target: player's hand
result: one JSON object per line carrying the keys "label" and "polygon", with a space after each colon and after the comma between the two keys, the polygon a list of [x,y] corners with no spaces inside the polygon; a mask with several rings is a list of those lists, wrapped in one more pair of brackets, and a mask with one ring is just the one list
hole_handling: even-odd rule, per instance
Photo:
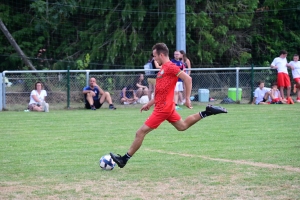
{"label": "player's hand", "polygon": [[142,112],[143,111],[148,111],[149,110],[151,106],[148,105],[148,103],[144,105],[143,105],[140,111]]}
{"label": "player's hand", "polygon": [[192,109],[193,108],[191,102],[191,100],[190,99],[186,99],[185,106],[190,109]]}
{"label": "player's hand", "polygon": [[90,91],[91,95],[94,97],[96,94],[92,91]]}

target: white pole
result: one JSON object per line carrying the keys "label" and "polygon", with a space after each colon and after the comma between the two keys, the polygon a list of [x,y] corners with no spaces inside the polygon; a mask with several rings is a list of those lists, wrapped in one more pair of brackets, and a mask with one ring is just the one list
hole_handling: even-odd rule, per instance
{"label": "white pole", "polygon": [[185,15],[186,14],[185,7],[185,0],[176,0],[176,50],[184,50],[186,53],[186,32]]}

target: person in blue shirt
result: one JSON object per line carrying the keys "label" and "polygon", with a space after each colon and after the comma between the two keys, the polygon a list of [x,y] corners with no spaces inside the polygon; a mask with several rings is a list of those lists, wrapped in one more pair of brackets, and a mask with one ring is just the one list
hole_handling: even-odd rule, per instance
{"label": "person in blue shirt", "polygon": [[[86,86],[83,90],[83,92],[85,100],[85,108],[88,109],[95,110],[101,108],[101,107],[105,101],[109,104],[109,109],[115,110],[116,108],[114,107],[110,93],[104,91],[97,85],[96,80],[94,77],[92,77],[89,82],[89,86]],[[100,97],[98,96],[101,95]]]}
{"label": "person in blue shirt", "polygon": [[[175,88],[174,96],[175,108],[176,110],[181,109],[178,105],[180,101],[183,105],[183,88],[183,83],[181,79],[179,78],[178,77],[178,81]],[[174,59],[173,59],[170,61],[174,63],[182,70],[184,70],[184,65],[182,61],[180,59],[181,55],[180,51],[176,50],[174,53]]]}

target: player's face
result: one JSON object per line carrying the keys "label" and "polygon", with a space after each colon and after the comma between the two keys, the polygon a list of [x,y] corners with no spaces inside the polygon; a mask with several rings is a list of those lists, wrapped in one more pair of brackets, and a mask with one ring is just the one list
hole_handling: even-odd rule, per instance
{"label": "player's face", "polygon": [[259,87],[262,88],[264,87],[264,83],[260,83]]}
{"label": "player's face", "polygon": [[294,56],[293,59],[293,61],[297,62],[299,60],[299,56]]}
{"label": "player's face", "polygon": [[90,81],[90,85],[91,87],[95,86],[96,82],[97,81],[93,78],[91,78]]}
{"label": "player's face", "polygon": [[156,51],[157,50],[153,50],[153,59],[160,65],[162,65],[161,53],[159,56]]}
{"label": "player's face", "polygon": [[36,90],[41,90],[42,89],[42,85],[39,83],[37,84],[36,85]]}
{"label": "player's face", "polygon": [[179,60],[181,56],[180,52],[176,51],[174,53],[174,58],[175,60]]}

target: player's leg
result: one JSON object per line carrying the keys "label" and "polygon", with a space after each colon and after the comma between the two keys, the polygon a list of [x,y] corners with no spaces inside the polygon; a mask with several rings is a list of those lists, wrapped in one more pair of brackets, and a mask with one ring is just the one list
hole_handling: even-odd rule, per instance
{"label": "player's leg", "polygon": [[86,99],[90,106],[91,108],[94,104],[93,95],[92,97],[91,93],[87,93],[86,95]]}
{"label": "player's leg", "polygon": [[277,85],[279,89],[281,97],[284,99],[285,99],[284,90],[285,85],[284,82],[285,84],[284,77],[284,73],[278,73],[277,78]]}
{"label": "player's leg", "polygon": [[296,92],[295,92],[297,95],[297,102],[300,103],[300,78],[296,78],[294,79],[296,83]]}
{"label": "player's leg", "polygon": [[110,154],[113,160],[117,163],[120,168],[123,168],[126,164],[128,160],[132,157],[141,146],[145,137],[148,133],[154,129],[155,129],[164,121],[169,117],[170,113],[161,113],[153,112],[143,125],[137,130],[135,138],[132,144],[126,154],[122,156],[118,154],[118,155],[111,153]]}
{"label": "player's leg", "polygon": [[[189,116],[184,120],[180,119],[174,122],[171,122],[172,124],[177,130],[182,131],[186,130],[187,129],[203,118],[207,117],[211,115],[214,115],[222,113],[227,113],[227,111],[225,108],[218,106],[207,105],[206,108],[206,110]],[[176,117],[176,113],[178,115],[177,111],[173,116]]]}
{"label": "player's leg", "polygon": [[281,95],[283,99],[285,99],[284,94],[284,87],[281,86],[280,88],[279,86],[280,94]]}
{"label": "player's leg", "polygon": [[136,95],[139,99],[142,95],[143,97],[143,88],[138,88],[136,91]]}
{"label": "player's leg", "polygon": [[103,96],[102,94],[100,98],[100,102],[101,106],[105,101],[109,104],[109,109],[113,109],[114,110],[116,109],[113,104],[112,101],[112,100],[111,96],[109,92],[104,92]]}
{"label": "player's leg", "polygon": [[148,133],[154,129],[151,129],[151,128],[144,124],[137,130],[135,138],[128,151],[124,156],[118,155],[111,153],[110,154],[112,158],[117,164],[120,168],[123,168],[126,164],[129,159],[136,153],[141,146],[146,135]]}
{"label": "player's leg", "polygon": [[[222,113],[227,113],[227,110],[224,108],[219,106],[215,106],[209,105],[207,107],[206,105],[206,110],[195,114],[193,114],[187,117],[185,120],[179,119],[178,118],[179,114],[175,111],[172,116],[168,119],[167,120],[179,131],[183,131],[187,129],[193,125],[200,120],[211,115],[214,115]],[[178,120],[175,121],[176,117]]]}
{"label": "player's leg", "polygon": [[291,90],[291,82],[288,74],[285,74],[285,85],[287,89],[287,98],[290,98]]}

